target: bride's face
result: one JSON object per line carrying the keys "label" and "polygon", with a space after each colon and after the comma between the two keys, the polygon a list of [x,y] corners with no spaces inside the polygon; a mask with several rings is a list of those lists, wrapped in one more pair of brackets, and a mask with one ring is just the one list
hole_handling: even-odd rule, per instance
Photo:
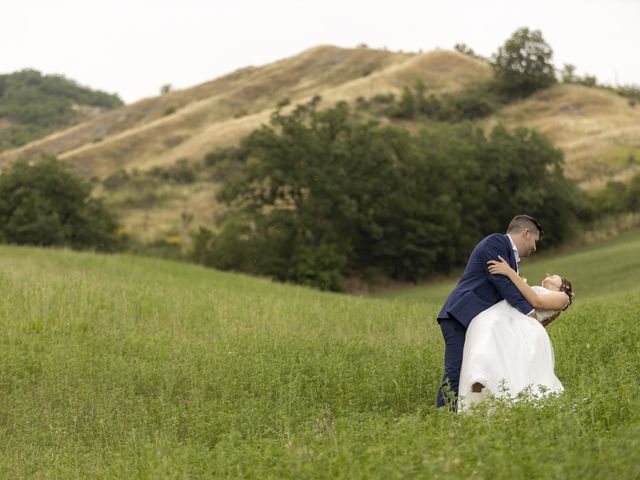
{"label": "bride's face", "polygon": [[546,274],[546,275],[542,282],[543,287],[549,290],[560,291],[561,286],[562,284],[562,280],[560,276],[556,275]]}

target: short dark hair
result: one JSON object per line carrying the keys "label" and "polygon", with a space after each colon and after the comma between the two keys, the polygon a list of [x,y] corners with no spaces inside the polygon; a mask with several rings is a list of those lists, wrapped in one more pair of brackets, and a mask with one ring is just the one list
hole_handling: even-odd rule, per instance
{"label": "short dark hair", "polygon": [[540,240],[542,240],[544,233],[543,227],[541,225],[536,219],[528,215],[516,215],[509,224],[507,229],[507,233],[518,233],[526,229],[532,230],[538,232]]}

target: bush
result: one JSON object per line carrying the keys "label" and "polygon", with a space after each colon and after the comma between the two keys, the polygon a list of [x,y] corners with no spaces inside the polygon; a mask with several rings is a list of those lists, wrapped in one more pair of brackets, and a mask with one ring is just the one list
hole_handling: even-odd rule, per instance
{"label": "bush", "polygon": [[400,101],[386,106],[385,113],[394,118],[409,120],[424,118],[436,121],[458,122],[483,118],[493,113],[504,100],[501,99],[492,82],[479,83],[466,88],[458,92],[445,94],[439,97],[432,94],[425,96],[426,88],[422,82],[418,81],[413,88],[404,87]]}
{"label": "bush", "polygon": [[178,184],[187,184],[195,182],[197,178],[197,174],[195,168],[191,165],[189,163],[187,159],[178,159],[175,164],[169,167],[155,167],[149,170],[149,175],[155,177]]}
{"label": "bush", "polygon": [[91,190],[88,184],[69,171],[66,164],[52,157],[44,157],[32,163],[21,159],[0,174],[0,241],[8,243],[47,246],[67,246],[79,249],[92,249],[110,251],[118,248],[117,225],[114,217],[99,200],[90,197]]}
{"label": "bush", "polygon": [[256,268],[255,243],[250,241],[250,228],[238,218],[233,218],[224,224],[217,235],[207,228],[202,227],[193,235],[190,256],[193,261],[208,266],[224,270],[230,270],[243,271],[249,273],[265,273],[264,269]]}
{"label": "bush", "polygon": [[248,153],[246,146],[242,145],[235,147],[218,148],[207,153],[204,157],[203,162],[206,167],[211,167],[224,160],[229,160],[243,162],[246,160]]}
{"label": "bush", "polygon": [[116,190],[121,188],[127,184],[131,181],[131,177],[127,171],[123,169],[120,169],[115,172],[104,179],[102,183],[106,190]]}
{"label": "bush", "polygon": [[621,86],[616,88],[615,90],[617,94],[624,97],[629,99],[629,105],[633,107],[640,101],[640,86],[636,85],[629,85],[625,86]]}
{"label": "bush", "polygon": [[292,260],[293,265],[287,277],[293,281],[300,284],[312,286],[323,290],[340,291],[344,290],[344,284],[342,278],[342,273],[347,262],[346,256],[340,253],[338,247],[334,245],[321,245],[317,247],[300,246],[294,253]]}

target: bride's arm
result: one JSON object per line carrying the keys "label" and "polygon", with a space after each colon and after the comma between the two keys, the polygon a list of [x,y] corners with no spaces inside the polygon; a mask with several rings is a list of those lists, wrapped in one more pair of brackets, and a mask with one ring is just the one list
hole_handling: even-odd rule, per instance
{"label": "bride's arm", "polygon": [[503,258],[499,256],[500,261],[492,260],[488,261],[489,267],[489,272],[492,274],[503,275],[508,277],[522,294],[525,299],[537,310],[562,310],[566,305],[568,301],[567,295],[562,292],[553,292],[543,295],[536,293],[509,265]]}

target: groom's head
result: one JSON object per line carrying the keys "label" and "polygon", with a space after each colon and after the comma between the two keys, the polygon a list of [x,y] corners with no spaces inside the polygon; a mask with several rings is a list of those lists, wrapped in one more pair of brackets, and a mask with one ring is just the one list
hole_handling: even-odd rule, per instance
{"label": "groom's head", "polygon": [[538,221],[532,217],[527,215],[516,215],[511,221],[507,229],[507,233],[513,240],[519,253],[520,257],[527,257],[532,253],[536,251],[537,243],[543,238],[544,230]]}

